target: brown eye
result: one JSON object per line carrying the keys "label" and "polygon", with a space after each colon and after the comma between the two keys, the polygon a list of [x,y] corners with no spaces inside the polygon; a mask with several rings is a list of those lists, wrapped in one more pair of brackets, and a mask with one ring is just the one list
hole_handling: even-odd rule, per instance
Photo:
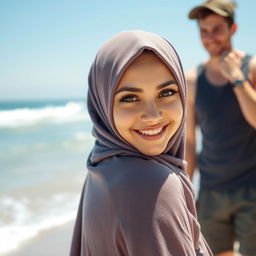
{"label": "brown eye", "polygon": [[172,89],[166,89],[162,91],[161,91],[159,95],[159,97],[168,97],[174,95],[176,92],[177,94],[177,91]]}
{"label": "brown eye", "polygon": [[138,97],[134,95],[127,95],[123,97],[120,99],[120,103],[121,102],[127,103],[134,102],[138,101]]}

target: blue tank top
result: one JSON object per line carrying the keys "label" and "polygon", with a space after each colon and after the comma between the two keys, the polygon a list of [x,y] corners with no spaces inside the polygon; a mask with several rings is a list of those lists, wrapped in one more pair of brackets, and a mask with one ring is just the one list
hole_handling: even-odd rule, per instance
{"label": "blue tank top", "polygon": [[[243,186],[252,186],[256,187],[256,131],[244,118],[236,97],[230,84],[223,86],[215,86],[208,81],[205,74],[204,66],[202,65],[198,68],[197,91],[195,104],[197,121],[202,133],[202,149],[199,155],[198,164],[201,179],[200,183],[201,189],[220,189],[231,190]],[[251,56],[246,56],[243,60],[242,70],[248,79],[248,64]],[[256,110],[255,117],[256,119]]]}

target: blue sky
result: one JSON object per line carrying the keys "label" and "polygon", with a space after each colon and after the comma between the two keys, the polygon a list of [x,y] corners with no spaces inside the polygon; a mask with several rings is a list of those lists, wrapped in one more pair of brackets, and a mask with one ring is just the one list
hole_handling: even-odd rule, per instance
{"label": "blue sky", "polygon": [[[79,0],[75,1],[67,0],[0,0],[0,100],[50,99],[67,98],[82,98],[86,96],[88,70],[99,47],[109,38],[121,30],[141,29],[162,35],[174,45],[180,55],[185,71],[204,60],[207,56],[200,43],[196,23],[187,19],[187,14],[191,8],[202,2],[197,0],[131,0],[127,1],[107,0]],[[256,22],[255,16],[256,2],[252,0],[238,0],[237,19],[239,27],[238,31],[234,38],[234,44],[236,48],[243,50],[252,54],[256,54],[256,36],[255,32]]]}

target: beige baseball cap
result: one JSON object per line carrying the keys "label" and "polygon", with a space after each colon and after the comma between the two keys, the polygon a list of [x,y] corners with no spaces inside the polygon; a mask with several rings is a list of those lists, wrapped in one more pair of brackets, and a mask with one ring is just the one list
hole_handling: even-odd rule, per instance
{"label": "beige baseball cap", "polygon": [[235,2],[231,2],[226,0],[208,0],[201,5],[194,8],[189,12],[189,18],[192,19],[196,19],[200,18],[200,14],[204,9],[208,9],[221,16],[226,17],[234,17],[234,13],[236,6]]}

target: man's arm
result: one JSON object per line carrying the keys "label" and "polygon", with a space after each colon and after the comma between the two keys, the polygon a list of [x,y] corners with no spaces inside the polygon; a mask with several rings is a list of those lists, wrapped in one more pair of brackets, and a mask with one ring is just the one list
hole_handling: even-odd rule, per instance
{"label": "man's arm", "polygon": [[188,89],[188,104],[186,122],[186,151],[185,158],[188,164],[187,169],[187,173],[192,181],[193,174],[196,166],[196,121],[195,106],[196,84],[197,71],[195,69],[190,71],[186,74],[187,85]]}
{"label": "man's arm", "polygon": [[[256,57],[253,57],[250,62],[249,69],[249,75],[250,81],[245,81],[241,87],[234,87],[234,92],[236,96],[245,119],[252,127],[256,128]],[[221,71],[223,75],[226,79],[232,83],[238,80],[244,80],[245,78],[242,72],[241,67],[241,54],[238,52],[232,51],[220,60]]]}

